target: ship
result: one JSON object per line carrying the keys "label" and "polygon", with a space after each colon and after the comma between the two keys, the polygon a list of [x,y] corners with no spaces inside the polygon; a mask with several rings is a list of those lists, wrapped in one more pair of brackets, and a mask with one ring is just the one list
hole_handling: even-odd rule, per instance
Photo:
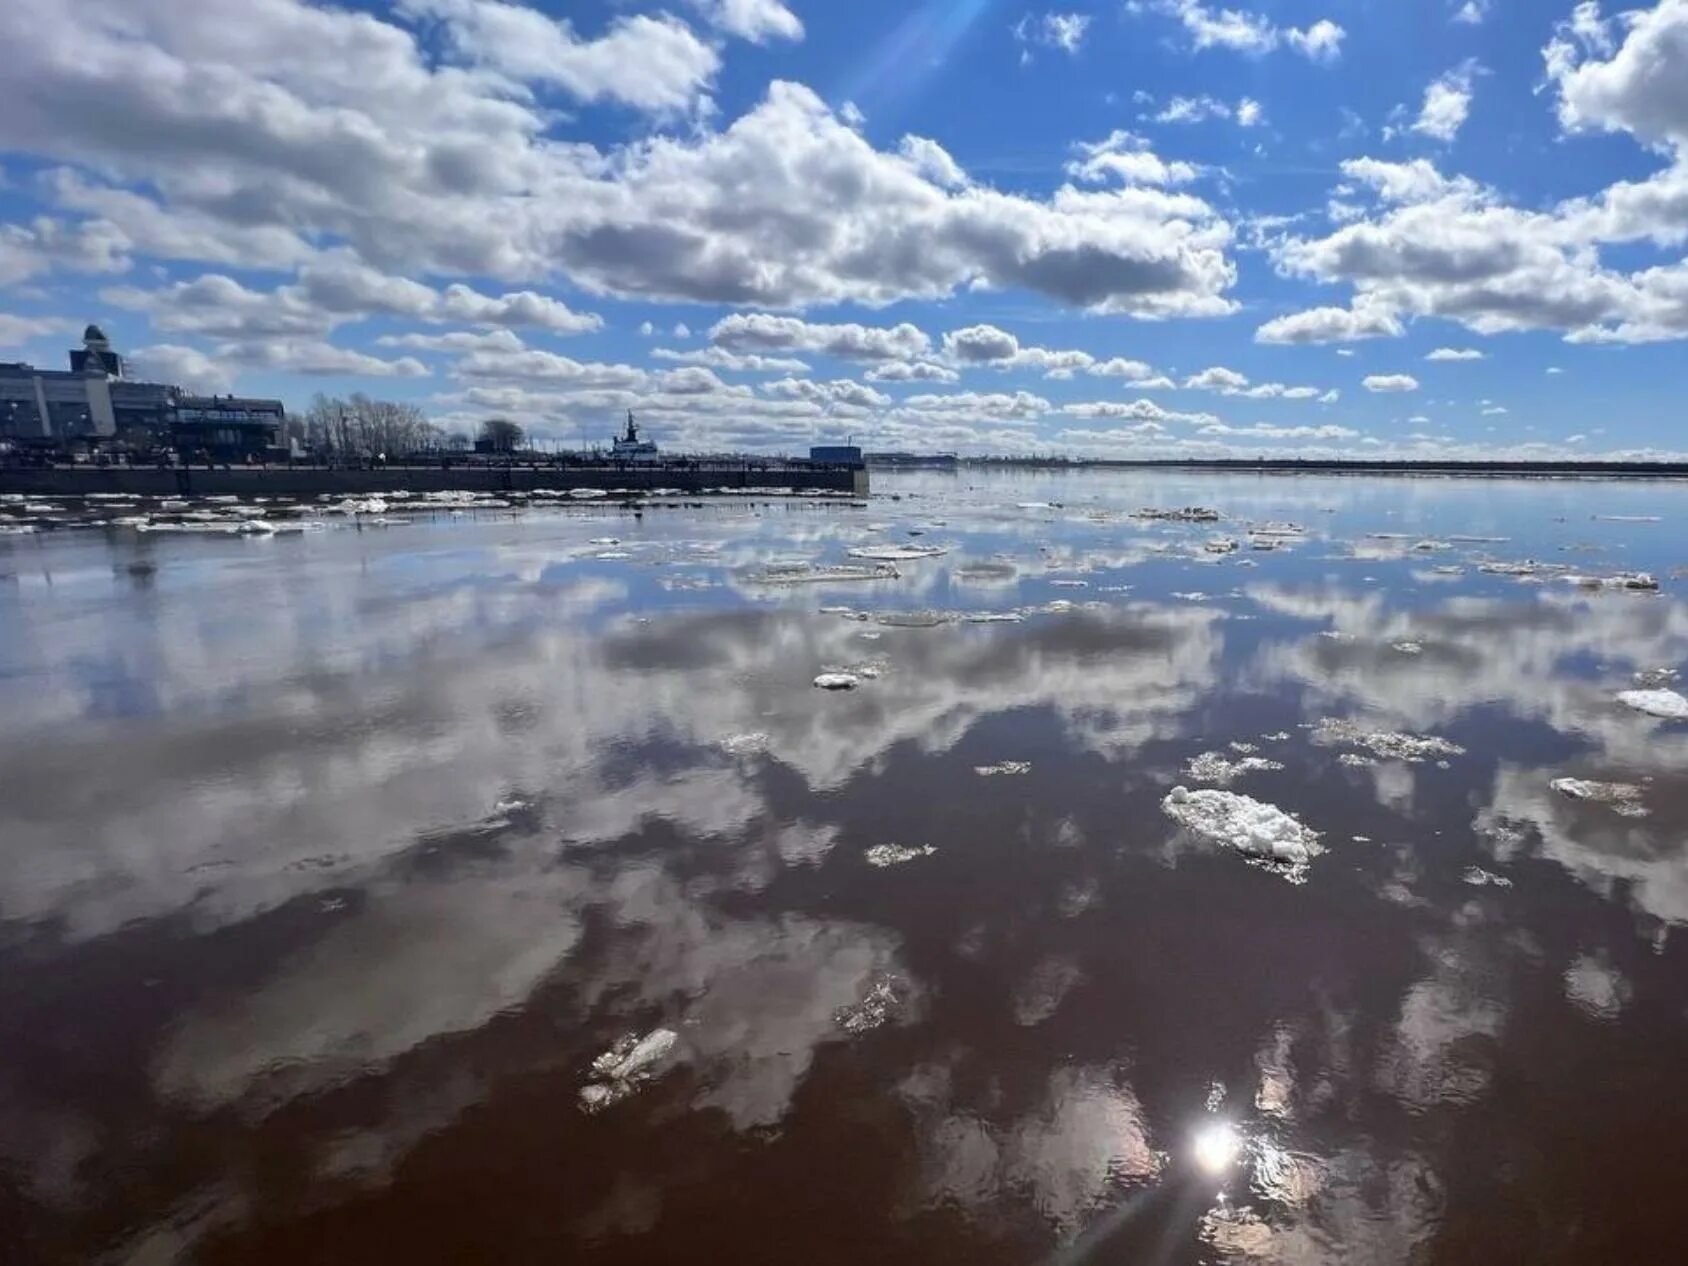
{"label": "ship", "polygon": [[611,456],[617,461],[651,463],[659,460],[658,446],[652,441],[640,439],[637,425],[631,410],[627,414],[626,430],[624,434],[613,439]]}

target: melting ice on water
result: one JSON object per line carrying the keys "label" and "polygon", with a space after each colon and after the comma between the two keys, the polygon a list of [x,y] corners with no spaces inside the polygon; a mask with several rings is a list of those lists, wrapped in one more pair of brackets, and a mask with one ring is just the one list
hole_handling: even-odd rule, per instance
{"label": "melting ice on water", "polygon": [[636,1034],[625,1035],[592,1062],[592,1074],[595,1079],[582,1087],[579,1097],[582,1111],[593,1112],[617,1102],[633,1093],[652,1076],[656,1065],[670,1053],[677,1040],[677,1034],[671,1029],[658,1028],[641,1037]]}
{"label": "melting ice on water", "polygon": [[1300,823],[1295,817],[1275,806],[1238,793],[1212,789],[1191,790],[1176,785],[1161,802],[1165,812],[1193,834],[1235,850],[1246,856],[1294,867],[1304,866],[1319,852],[1318,833]]}

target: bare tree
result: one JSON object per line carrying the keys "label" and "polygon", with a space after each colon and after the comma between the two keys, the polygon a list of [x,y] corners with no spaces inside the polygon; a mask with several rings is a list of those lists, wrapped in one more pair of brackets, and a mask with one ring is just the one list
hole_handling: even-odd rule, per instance
{"label": "bare tree", "polygon": [[346,398],[330,397],[318,392],[303,416],[303,438],[314,451],[333,453],[341,457],[396,457],[438,449],[444,441],[443,430],[429,422],[421,409],[414,404],[376,400],[360,392]]}
{"label": "bare tree", "polygon": [[508,452],[521,447],[525,438],[525,430],[518,424],[505,418],[492,418],[484,421],[481,425],[478,439],[495,451]]}

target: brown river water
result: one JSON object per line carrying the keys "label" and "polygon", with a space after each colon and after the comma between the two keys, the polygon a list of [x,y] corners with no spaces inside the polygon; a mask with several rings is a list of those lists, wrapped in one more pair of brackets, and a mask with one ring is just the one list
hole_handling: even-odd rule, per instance
{"label": "brown river water", "polygon": [[[1652,1262],[1681,1261],[1688,1133],[1688,720],[1675,714],[1688,657],[1688,488],[1659,483],[961,472],[878,476],[868,503],[757,497],[648,504],[284,507],[0,504],[0,1257],[9,1264],[529,1263]],[[1215,523],[1134,517],[1138,508],[1213,507]],[[256,510],[303,531],[231,531]]]}

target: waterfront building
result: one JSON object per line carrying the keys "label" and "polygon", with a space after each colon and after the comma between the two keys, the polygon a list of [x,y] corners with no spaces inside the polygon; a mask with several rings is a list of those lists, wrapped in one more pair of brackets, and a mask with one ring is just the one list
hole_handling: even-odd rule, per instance
{"label": "waterfront building", "polygon": [[98,325],[85,328],[82,347],[69,351],[69,370],[40,369],[25,363],[0,363],[0,440],[35,447],[64,447],[118,442],[141,448],[171,447],[183,452],[226,460],[260,454],[273,447],[286,415],[280,400],[192,396],[175,385],[132,380],[125,358],[114,350]]}

